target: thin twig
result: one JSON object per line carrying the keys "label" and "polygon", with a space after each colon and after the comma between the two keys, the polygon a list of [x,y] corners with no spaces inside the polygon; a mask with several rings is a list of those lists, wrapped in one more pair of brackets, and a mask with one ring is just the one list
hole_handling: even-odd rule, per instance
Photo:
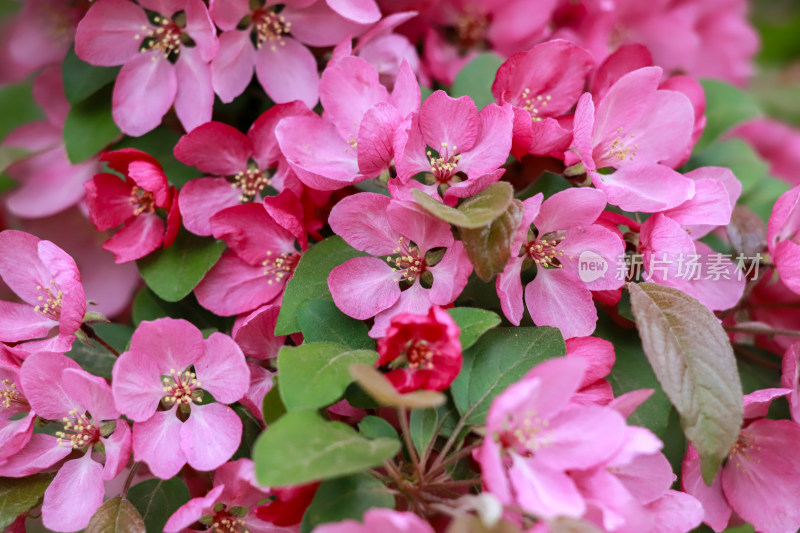
{"label": "thin twig", "polygon": [[444,471],[449,466],[465,457],[467,457],[471,454],[473,450],[480,446],[481,442],[468,445],[438,464],[433,466],[426,474],[427,477],[434,476],[439,472]]}
{"label": "thin twig", "polygon": [[88,338],[93,340],[97,342],[101,345],[116,357],[120,357],[120,353],[109,344],[100,337],[97,334],[94,329],[90,326],[86,324],[81,324],[81,330],[86,334]]}
{"label": "thin twig", "polygon": [[126,497],[128,490],[139,467],[141,463],[137,462],[134,462],[129,473],[127,477],[120,496],[124,499]]}
{"label": "thin twig", "polygon": [[418,479],[421,480],[422,476],[419,459],[416,448],[411,438],[408,420],[408,412],[405,407],[401,406],[397,408],[399,420],[404,439],[413,467]]}

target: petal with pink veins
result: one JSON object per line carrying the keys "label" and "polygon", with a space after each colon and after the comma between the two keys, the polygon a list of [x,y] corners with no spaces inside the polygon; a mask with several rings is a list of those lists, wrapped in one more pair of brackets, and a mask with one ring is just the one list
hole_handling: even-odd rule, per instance
{"label": "petal with pink veins", "polygon": [[354,22],[362,24],[369,24],[377,22],[381,17],[381,12],[374,0],[325,0],[330,8],[343,17]]}
{"label": "petal with pink veins", "polygon": [[201,58],[201,53],[195,48],[182,47],[179,59],[175,64],[175,75],[177,82],[174,104],[176,113],[185,130],[189,131],[211,120],[214,100],[214,92],[212,83],[211,68],[209,64]]}
{"label": "petal with pink veins", "polygon": [[374,324],[369,332],[369,336],[376,339],[385,336],[393,317],[402,313],[408,313],[420,315],[426,314],[432,306],[429,297],[430,289],[426,289],[416,282],[411,287],[401,292],[400,296],[392,306],[378,313],[375,317]]}
{"label": "petal with pink veins", "polygon": [[394,157],[394,139],[395,131],[400,122],[400,116],[396,109],[390,104],[379,104],[368,111],[361,122],[361,126],[358,131],[357,141],[358,153],[358,166],[362,175],[370,177],[377,177],[383,170],[388,170]]}
{"label": "petal with pink veins", "polygon": [[227,32],[236,28],[245,16],[251,14],[249,0],[210,0],[209,14],[213,21],[223,32]]}
{"label": "petal with pink veins", "polygon": [[117,78],[112,97],[112,111],[113,119],[123,133],[134,137],[143,135],[159,125],[163,117],[172,106],[178,90],[178,84],[175,67],[157,52],[140,53],[123,66]]}
{"label": "petal with pink veins", "polygon": [[72,447],[59,445],[56,437],[42,433],[34,433],[26,446],[16,454],[10,457],[4,462],[0,462],[0,477],[11,477],[15,478],[26,477],[46,469],[57,463],[72,453]]}
{"label": "petal with pink veins", "polygon": [[194,129],[180,139],[174,149],[174,156],[184,164],[198,168],[201,172],[215,176],[226,176],[233,175],[247,168],[247,164],[253,153],[253,144],[247,136],[235,128],[226,124],[218,122],[207,122]]}
{"label": "petal with pink veins", "polygon": [[380,83],[377,70],[365,60],[357,57],[345,57],[333,65],[325,69],[320,80],[320,99],[325,111],[325,118],[334,124],[342,137],[348,140],[357,140],[361,121],[369,110],[382,103],[389,103],[390,97],[385,87]]}
{"label": "petal with pink veins", "polygon": [[720,532],[726,528],[732,516],[732,510],[723,492],[721,472],[717,474],[711,485],[706,485],[702,478],[700,460],[699,456],[694,447],[690,444],[682,463],[681,472],[681,489],[701,502],[704,512],[703,521],[715,531]]}
{"label": "petal with pink veins", "polygon": [[317,63],[314,56],[305,45],[290,37],[282,37],[278,44],[263,45],[255,54],[255,71],[259,82],[271,99],[277,103],[286,103],[298,100],[303,101],[310,109],[315,106],[319,97],[319,79]]}
{"label": "petal with pink veins", "polygon": [[581,517],[585,510],[585,503],[575,484],[565,472],[553,469],[535,458],[524,459],[512,453],[513,466],[509,470],[508,474],[512,485],[516,493],[516,500],[522,508],[544,518],[553,518],[560,516]]}
{"label": "petal with pink veins", "polygon": [[[405,237],[406,245],[410,245],[408,241],[412,241],[423,255],[430,250],[439,247],[447,247],[452,245],[454,241],[450,225],[432,216],[416,203],[391,201],[385,211],[389,226],[399,234]],[[373,255],[384,255],[379,252]]]}
{"label": "petal with pink veins", "polygon": [[39,255],[39,244],[41,240],[37,237],[25,232],[14,230],[0,231],[0,276],[9,288],[23,300],[31,305],[38,305],[42,289],[37,289],[37,285],[44,287],[49,286],[52,275],[48,266],[44,264]]}
{"label": "petal with pink veins", "polygon": [[117,264],[124,263],[141,258],[156,250],[162,244],[164,232],[164,224],[162,219],[153,213],[145,213],[136,217],[102,245],[103,249],[113,253]]}
{"label": "petal with pink veins", "polygon": [[524,258],[520,257],[512,257],[506,265],[503,272],[499,274],[496,280],[496,290],[504,314],[511,323],[518,326],[520,323],[524,314],[523,295],[521,279],[521,269]]}
{"label": "petal with pink veins", "polygon": [[572,188],[556,193],[542,203],[539,213],[534,222],[541,235],[556,231],[569,229],[578,226],[588,226],[594,223],[607,205],[605,194],[597,189],[587,188]]}
{"label": "petal with pink veins", "polygon": [[610,204],[615,205],[626,211],[653,213],[676,207],[692,197],[695,191],[694,182],[668,167],[659,164],[633,162],[617,170],[613,173],[602,175],[594,172],[590,173],[593,184],[605,193]]}
{"label": "petal with pink veins", "polygon": [[62,373],[63,388],[69,397],[80,407],[79,412],[88,411],[97,422],[116,419],[121,415],[115,407],[112,392],[110,387],[104,378],[98,376],[94,376],[79,368],[70,367],[64,369]]}
{"label": "petal with pink veins", "polygon": [[212,514],[214,506],[225,488],[224,484],[213,487],[204,497],[193,498],[176,510],[164,526],[164,531],[168,533],[177,533],[186,530],[203,516]]}
{"label": "petal with pink veins", "polygon": [[[162,373],[155,361],[147,353],[137,350],[125,352],[117,359],[112,371],[112,391],[116,408],[133,421],[142,422],[149,419],[155,412],[164,394],[163,386],[161,380]],[[155,353],[156,358],[159,353]],[[168,371],[163,374],[168,375]]]}
{"label": "petal with pink veins", "polygon": [[108,437],[101,439],[105,449],[105,462],[102,474],[103,481],[110,481],[119,475],[125,468],[129,461],[132,448],[131,431],[126,420],[118,419],[113,433]]}
{"label": "petal with pink veins", "polygon": [[252,78],[256,61],[256,52],[250,40],[250,32],[246,30],[233,30],[222,33],[219,38],[219,51],[211,64],[213,89],[223,103],[229,103],[244,92]]}
{"label": "petal with pink veins", "polygon": [[33,307],[27,304],[4,301],[0,301],[0,342],[14,342],[45,337],[52,328],[58,325],[58,322],[35,312]]}
{"label": "petal with pink veins", "polygon": [[205,350],[203,356],[193,365],[201,388],[209,392],[218,402],[230,404],[236,402],[247,392],[250,381],[249,371],[245,361],[244,355],[238,345],[228,336],[215,331],[204,343]]}
{"label": "petal with pink veins", "polygon": [[230,407],[217,403],[205,405],[193,405],[189,418],[180,428],[180,446],[190,466],[201,471],[214,470],[228,461],[238,448],[242,438],[242,422]]}
{"label": "petal with pink veins", "polygon": [[334,268],[328,277],[328,286],[336,306],[347,315],[357,319],[362,320],[372,317],[391,306],[398,300],[401,291],[396,280],[399,274],[383,261],[375,257],[356,257]]}
{"label": "petal with pink veins", "polygon": [[419,118],[420,131],[426,145],[440,152],[446,151],[450,153],[456,152],[461,153],[469,151],[475,145],[481,126],[477,107],[469,96],[464,96],[457,98],[452,98],[440,89],[424,100],[420,109]]}
{"label": "petal with pink veins", "polygon": [[78,25],[75,36],[75,51],[79,58],[88,63],[99,66],[113,66],[126,63],[136,56],[147,33],[142,27],[150,28],[150,23],[144,10],[134,3],[126,0],[103,0],[94,3]]}
{"label": "petal with pink veins", "polygon": [[212,228],[210,222],[211,217],[222,210],[240,204],[241,191],[233,186],[224,178],[205,177],[192,180],[185,184],[181,189],[178,198],[178,202],[183,220],[184,227],[191,232],[203,236],[212,236]]}
{"label": "petal with pink veins", "polygon": [[525,300],[526,306],[536,326],[551,326],[559,328],[564,338],[588,336],[594,331],[597,319],[597,312],[589,290],[571,273],[558,269],[540,269],[535,279],[525,287]]}
{"label": "petal with pink veins", "polygon": [[[466,173],[469,178],[475,178],[494,171],[503,165],[507,159],[510,150],[514,116],[512,107],[506,104],[501,107],[494,104],[489,104],[478,113],[479,128],[476,140],[468,152],[464,153],[464,149],[459,146],[462,156],[458,164],[458,169]],[[430,145],[438,150],[438,145]]]}
{"label": "petal with pink veins", "polygon": [[274,105],[255,120],[247,134],[254,146],[254,152],[253,156],[261,170],[277,166],[284,158],[275,134],[275,129],[280,121],[287,117],[296,116],[316,116],[301,100],[295,100],[290,102]]}
{"label": "petal with pink veins", "polygon": [[[214,59],[218,52],[219,45],[215,26],[211,19],[207,8],[205,4],[202,0],[184,0],[181,2],[186,18],[186,24],[182,31],[186,32],[194,42],[200,57],[204,62],[209,62]],[[188,49],[184,45],[181,49],[181,55]]]}
{"label": "petal with pink veins", "polygon": [[248,315],[239,316],[234,324],[231,335],[239,346],[245,355],[253,359],[262,360],[277,357],[278,351],[285,343],[286,336],[275,336],[274,333],[280,308],[278,304],[269,304],[259,308]]}
{"label": "petal with pink veins", "polygon": [[248,312],[262,305],[272,301],[282,293],[287,278],[283,278],[284,282],[275,282],[272,277],[265,276],[265,268],[261,264],[255,265],[248,264],[232,252],[227,251],[210,271],[206,275],[194,290],[195,295],[202,306],[221,316],[230,316]]}
{"label": "petal with pink veins", "polygon": [[155,320],[142,322],[134,333],[131,342],[130,352],[146,354],[156,362],[159,370],[165,375],[172,369],[181,372],[200,359],[204,351],[204,340],[200,331],[191,323],[183,319],[161,318]]}
{"label": "petal with pink veins", "polygon": [[142,461],[146,463],[153,475],[162,479],[168,479],[174,477],[186,463],[186,458],[181,445],[181,436],[183,423],[176,416],[177,406],[169,410],[156,412],[151,418],[143,422],[135,422],[133,428],[133,437],[132,442],[135,461]]}
{"label": "petal with pink veins", "polygon": [[20,372],[20,380],[27,399],[36,414],[50,420],[60,420],[74,409],[81,411],[87,408],[69,394],[69,386],[63,378],[63,372],[67,369],[74,369],[80,371],[80,366],[73,360],[63,355],[50,353],[37,353],[28,357],[25,361]]}
{"label": "petal with pink veins", "polygon": [[44,501],[42,507],[42,520],[46,528],[57,531],[74,531],[84,529],[97,509],[103,503],[104,485],[101,473],[103,466],[92,460],[91,453],[87,453],[83,458],[67,461],[60,469],[53,480],[44,493]]}
{"label": "petal with pink veins", "polygon": [[349,36],[357,36],[364,32],[369,26],[351,21],[343,17],[334,11],[323,1],[318,1],[306,8],[287,6],[281,13],[291,24],[291,32],[293,37],[305,45],[316,47],[323,47],[334,46]]}

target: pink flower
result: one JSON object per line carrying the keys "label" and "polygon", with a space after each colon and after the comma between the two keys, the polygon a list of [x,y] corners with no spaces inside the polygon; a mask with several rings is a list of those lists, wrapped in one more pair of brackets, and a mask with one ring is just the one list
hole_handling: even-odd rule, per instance
{"label": "pink flower", "polygon": [[710,486],[706,486],[701,477],[699,456],[694,448],[690,447],[683,461],[681,481],[683,490],[694,496],[702,502],[705,511],[704,522],[716,531],[724,531],[734,512],[762,533],[793,533],[800,527],[800,510],[796,504],[800,496],[800,460],[795,452],[796,444],[800,439],[800,425],[790,420],[774,420],[765,418],[771,401],[790,392],[788,389],[766,389],[744,396],[745,422],[738,439],[727,459]]}
{"label": "pink flower", "polygon": [[294,532],[301,522],[305,513],[312,501],[320,484],[319,482],[307,483],[309,484],[290,486],[270,490],[271,496],[275,498],[270,502],[255,509],[255,513],[258,518],[279,527],[287,527],[290,531]]}
{"label": "pink flower", "polygon": [[[125,177],[123,182],[116,174],[106,173],[99,174],[85,184],[90,220],[100,232],[125,224],[116,234],[104,243],[102,248],[114,253],[116,263],[123,263],[143,257],[154,251],[160,246],[169,247],[177,235],[180,224],[180,214],[176,200],[177,190],[170,186],[160,164],[151,156],[138,150],[128,148],[102,154],[101,161],[107,162],[110,168]],[[166,211],[166,224],[156,213],[157,207]]]}
{"label": "pink flower", "polygon": [[[683,93],[657,89],[663,71],[656,67],[647,67],[628,73],[617,80],[595,107],[591,94],[587,93],[580,98],[575,114],[572,149],[576,152],[595,186],[606,193],[608,202],[628,211],[656,212],[676,206],[692,197],[694,190],[692,182],[662,163],[682,158],[689,148],[695,121],[693,106]],[[598,170],[609,167],[615,169],[613,173],[600,174]],[[568,152],[568,159],[575,155]]]}
{"label": "pink flower", "polygon": [[789,401],[791,417],[796,422],[800,423],[800,342],[796,342],[789,347],[784,354],[782,360],[782,369],[781,386],[791,391],[789,395]]}
{"label": "pink flower", "polygon": [[178,118],[187,131],[210,120],[214,98],[210,62],[216,56],[219,44],[214,27],[203,0],[178,0],[174,2],[162,2],[142,1],[145,7],[157,13],[151,22],[144,8],[128,0],[97,0],[77,27],[75,49],[81,59],[93,65],[104,66],[123,65],[115,83],[112,106],[113,117],[122,132],[132,136],[140,136],[157,127],[168,110],[174,105]]}
{"label": "pink flower", "polygon": [[53,328],[58,328],[58,334],[46,341],[31,343],[30,348],[39,351],[67,351],[74,341],[74,333],[81,327],[86,309],[86,300],[80,274],[74,261],[67,253],[52,243],[23,232],[12,230],[0,231],[0,276],[9,287],[24,303],[0,301],[0,342],[17,342],[46,337]]}
{"label": "pink flower", "polygon": [[767,235],[767,242],[770,255],[784,284],[795,293],[800,294],[800,184],[785,193],[775,202],[768,222]]}
{"label": "pink flower", "polygon": [[[185,227],[193,233],[206,236],[212,234],[209,218],[223,209],[242,203],[261,200],[264,189],[271,186],[281,192],[286,188],[292,189],[298,197],[302,194],[302,187],[280,152],[274,133],[275,127],[280,120],[289,116],[312,116],[312,112],[302,102],[297,101],[287,104],[280,104],[271,108],[255,121],[246,135],[231,126],[217,122],[210,122],[199,126],[181,138],[174,149],[175,157],[186,165],[193,166],[210,176],[189,181],[181,190],[178,200]],[[271,176],[269,170],[278,167]]]}
{"label": "pink flower", "polygon": [[[461,243],[454,240],[448,224],[432,217],[414,203],[395,200],[375,193],[360,193],[341,200],[333,209],[329,221],[332,229],[350,245],[373,256],[353,258],[333,269],[328,277],[328,286],[337,307],[349,316],[361,320],[375,316],[375,323],[369,334],[375,339],[386,335],[392,317],[403,312],[425,314],[432,305],[448,305],[456,299],[466,284],[472,268]],[[437,249],[442,253],[429,253]]]}
{"label": "pink flower", "polygon": [[205,496],[193,498],[174,512],[164,527],[166,533],[177,533],[185,530],[197,521],[208,519],[209,524],[218,524],[217,529],[229,531],[250,531],[256,533],[264,533],[277,531],[272,525],[259,519],[253,510],[256,504],[269,496],[268,489],[258,486],[255,478],[254,465],[250,459],[244,458],[224,464],[214,472],[213,487]]}
{"label": "pink flower", "polygon": [[[307,248],[307,237],[297,211],[300,207],[290,190],[286,190],[277,197],[267,198],[263,204],[249,203],[227,208],[219,212],[209,220],[214,237],[225,241],[229,248],[194,290],[200,304],[218,315],[227,316],[248,312],[280,298],[300,259],[302,252],[296,247],[299,240],[301,249]],[[281,204],[293,208],[295,212],[280,209]]]}
{"label": "pink flower", "polygon": [[[41,455],[60,453],[64,458],[71,452],[82,452],[83,456],[64,463],[45,492],[41,515],[46,528],[56,531],[73,531],[85,528],[93,514],[103,502],[104,482],[113,479],[127,466],[131,449],[130,428],[115,408],[110,388],[104,379],[85,372],[71,359],[57,354],[39,353],[28,357],[22,367],[21,378],[32,408],[41,419],[57,421],[63,427],[55,434],[57,438],[50,441],[51,451],[42,450]],[[94,460],[93,452],[102,450],[105,457],[104,465]]]}
{"label": "pink flower", "polygon": [[33,426],[36,415],[26,397],[20,379],[20,371],[21,363],[12,350],[0,343],[0,464],[21,450],[30,440],[33,434]]}
{"label": "pink flower", "polygon": [[[429,172],[433,177],[435,186],[446,186],[444,201],[453,206],[459,198],[472,196],[500,178],[501,172],[497,172],[507,159],[511,146],[514,113],[510,105],[490,104],[480,111],[469,96],[453,99],[443,91],[436,91],[423,102],[418,114],[414,115],[400,157],[395,161],[399,180],[405,183],[413,176],[421,172]],[[465,180],[459,174],[467,175]]]}
{"label": "pink flower", "polygon": [[[534,264],[537,269],[536,277],[526,287],[524,293],[525,304],[535,324],[558,327],[565,338],[588,336],[594,331],[598,315],[591,296],[591,290],[609,290],[619,288],[624,281],[615,273],[618,258],[625,250],[620,236],[596,222],[606,205],[605,195],[600,191],[588,188],[562,190],[543,202],[541,193],[525,201],[525,212],[512,247],[512,257],[496,281],[496,289],[505,315],[513,324],[518,325],[524,313],[521,274],[522,268]],[[596,271],[580,271],[582,263],[595,265]],[[531,223],[535,229],[530,235]]]}
{"label": "pink flower", "polygon": [[364,514],[363,523],[353,520],[346,520],[336,523],[328,523],[320,525],[315,529],[315,533],[372,533],[376,532],[387,533],[434,533],[434,529],[425,521],[411,512],[402,512],[389,509],[374,508],[369,510]]}
{"label": "pink flower", "polygon": [[[206,340],[197,328],[185,320],[162,318],[151,322],[142,322],[132,337],[129,350],[120,355],[113,369],[112,391],[117,408],[133,422],[133,442],[134,460],[146,462],[153,474],[163,479],[174,477],[186,463],[196,469],[204,471],[218,468],[232,456],[240,444],[242,428],[241,420],[227,404],[237,402],[247,391],[251,378],[242,352],[230,337],[215,332]],[[212,395],[216,403],[201,404],[205,391]],[[166,410],[157,410],[162,405]]]}
{"label": "pink flower", "polygon": [[770,173],[795,186],[800,184],[800,132],[788,125],[769,118],[759,118],[747,122],[736,127],[728,133],[725,137],[738,137],[750,144],[757,153],[770,164]]}
{"label": "pink flower", "polygon": [[566,340],[566,358],[580,358],[586,363],[586,371],[581,386],[572,401],[579,403],[605,405],[611,402],[615,398],[610,384],[605,378],[610,374],[616,359],[613,344],[603,339],[596,337],[574,337]]}
{"label": "pink flower", "polygon": [[385,376],[399,392],[406,393],[420,389],[441,391],[447,389],[459,374],[462,364],[461,344],[459,340],[460,330],[448,313],[439,307],[432,306],[427,315],[405,313],[396,315],[392,319],[385,335],[378,342],[379,358],[375,366],[391,368]]}

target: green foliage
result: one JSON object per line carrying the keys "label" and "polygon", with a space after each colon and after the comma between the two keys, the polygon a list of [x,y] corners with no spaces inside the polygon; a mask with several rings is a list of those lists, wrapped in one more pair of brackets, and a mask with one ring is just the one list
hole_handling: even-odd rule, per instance
{"label": "green foliage", "polygon": [[38,474],[22,478],[0,478],[0,529],[4,530],[9,525],[20,515],[38,505],[45,491],[51,482],[54,476],[50,474]]}
{"label": "green foliage", "polygon": [[23,124],[29,123],[44,117],[44,113],[38,106],[33,98],[32,91],[32,82],[26,82],[18,84],[0,87],[0,115],[3,119],[0,123],[0,139],[4,138],[10,131]]}
{"label": "green foliage", "polygon": [[735,126],[760,115],[760,110],[752,98],[746,93],[727,83],[717,80],[707,79],[701,81],[706,97],[706,110],[705,114],[707,121],[705,129],[701,138],[698,142],[695,149],[700,150],[708,146],[721,135]]}
{"label": "green foliage", "polygon": [[379,438],[389,438],[398,439],[398,434],[394,427],[385,419],[378,416],[368,415],[361,420],[358,425],[358,429],[363,437],[373,440]]}
{"label": "green foliage", "polygon": [[273,385],[269,392],[264,397],[262,405],[262,413],[264,421],[268,426],[276,421],[287,412],[286,406],[283,403],[280,393],[278,383],[273,382]]}
{"label": "green foliage", "polygon": [[143,287],[134,298],[133,311],[133,321],[136,326],[143,321],[151,321],[161,317],[184,318],[203,330],[213,328],[219,331],[229,331],[234,321],[234,317],[220,317],[201,307],[197,302],[193,294],[177,302],[167,302],[158,297],[149,288]]}
{"label": "green foliage", "polygon": [[473,99],[478,107],[482,108],[495,101],[491,91],[491,87],[497,71],[505,60],[495,53],[483,53],[477,56],[461,69],[454,81],[450,95],[456,97],[467,95]]}
{"label": "green foliage", "polygon": [[633,310],[645,353],[664,391],[681,416],[681,424],[687,437],[694,445],[700,456],[703,479],[710,483],[738,437],[743,418],[742,389],[730,340],[715,315],[698,301],[679,290],[651,283],[632,284],[628,285]]}
{"label": "green foliage", "polygon": [[262,433],[255,446],[254,457],[257,478],[260,484],[275,487],[306,483],[311,481],[328,479],[359,472],[365,469],[377,466],[397,453],[401,444],[395,439],[380,438],[373,440],[367,440],[346,424],[339,422],[327,422],[315,411],[301,410],[287,413]]}
{"label": "green foliage", "polygon": [[144,521],[147,531],[161,531],[171,515],[181,506],[190,500],[189,490],[186,485],[178,476],[169,480],[151,479],[130,487],[127,497],[140,513]]}
{"label": "green foliage", "polygon": [[317,526],[324,523],[341,521],[347,519],[360,520],[365,512],[372,508],[394,508],[394,497],[386,491],[386,487],[378,480],[368,474],[362,473],[324,481],[319,487],[310,505],[304,514],[300,529],[301,533],[309,533]]}
{"label": "green foliage", "polygon": [[463,307],[457,307],[446,310],[460,328],[460,341],[463,351],[472,346],[485,332],[499,324],[501,320],[497,314],[483,309]]}
{"label": "green foliage", "polygon": [[300,346],[294,347],[284,346],[278,354],[278,370],[281,399],[289,411],[303,409],[324,407],[332,404],[344,394],[346,388],[353,380],[350,374],[350,367],[354,364],[374,364],[378,357],[377,352],[366,350],[352,350],[345,346],[329,343],[306,343]]}
{"label": "green foliage", "polygon": [[410,415],[409,428],[412,441],[417,450],[423,453],[427,448],[432,439],[436,436],[435,431],[440,427],[440,433],[447,433],[444,429],[448,422],[455,423],[457,418],[457,412],[449,406],[442,406],[435,409],[425,409],[413,410]]}
{"label": "green foliage", "polygon": [[100,506],[90,520],[86,528],[86,533],[146,533],[145,524],[140,514],[134,505],[129,501],[120,497],[116,497],[109,500]]}
{"label": "green foliage", "polygon": [[182,230],[172,245],[168,248],[159,250],[137,261],[140,274],[151,290],[161,298],[169,302],[176,302],[187,296],[219,259],[225,249],[225,243],[211,238],[200,237]]}
{"label": "green foliage", "polygon": [[368,328],[364,322],[344,315],[331,300],[306,300],[297,310],[297,320],[306,343],[318,342],[332,342],[355,349],[375,350],[376,341],[368,336]]}
{"label": "green foliage", "polygon": [[[92,340],[93,345],[88,345],[82,342],[76,341],[66,355],[74,360],[85,370],[95,375],[110,379],[113,366],[116,361],[116,357],[104,347]],[[98,323],[91,326],[98,336],[120,353],[125,351],[133,333],[133,328],[125,325],[113,323]]]}
{"label": "green foliage", "polygon": [[459,228],[478,229],[486,227],[493,221],[505,213],[513,198],[513,188],[508,182],[496,182],[477,194],[465,200],[456,208],[450,207],[435,199],[418,189],[412,189],[412,195],[417,202],[434,217],[459,227]]}
{"label": "green foliage", "polygon": [[512,248],[516,232],[520,225],[524,211],[524,206],[521,201],[514,199],[507,207],[505,212],[487,226],[479,229],[460,228],[459,233],[466,252],[478,277],[487,282],[503,271],[512,254]]}
{"label": "green foliage", "polygon": [[63,134],[67,153],[70,161],[74,164],[84,161],[96,155],[120,137],[121,133],[113,119],[111,111],[111,86],[101,90],[84,100],[72,106],[66,118]]}
{"label": "green foliage", "polygon": [[518,327],[516,328],[496,328],[487,332],[468,350],[464,352],[464,361],[462,369],[458,377],[451,386],[451,392],[457,408],[462,415],[467,415],[467,423],[471,425],[483,425],[492,400],[510,385],[519,380],[535,365],[547,359],[565,355],[566,347],[558,329],[549,327],[532,328]]}
{"label": "green foliage", "polygon": [[83,101],[114,81],[120,71],[120,67],[97,67],[84,62],[75,54],[74,49],[70,49],[62,64],[62,73],[65,95],[70,104],[74,105]]}
{"label": "green foliage", "polygon": [[247,408],[240,404],[236,404],[231,407],[241,420],[243,425],[241,444],[230,460],[236,460],[240,458],[247,458],[251,457],[253,448],[258,437],[263,430],[263,426],[259,420]]}
{"label": "green foliage", "polygon": [[327,283],[328,276],[333,268],[354,257],[368,255],[352,248],[338,236],[332,236],[310,247],[302,256],[293,276],[287,284],[275,330],[275,335],[286,335],[301,331],[301,327],[298,318],[298,310],[307,300],[323,299],[332,301]]}

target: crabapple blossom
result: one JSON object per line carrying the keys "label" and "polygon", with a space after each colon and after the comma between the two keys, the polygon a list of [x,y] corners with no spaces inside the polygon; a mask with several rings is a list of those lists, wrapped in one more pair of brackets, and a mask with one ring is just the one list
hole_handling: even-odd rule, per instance
{"label": "crabapple blossom", "polygon": [[[134,460],[145,462],[156,476],[165,479],[175,476],[186,463],[198,470],[213,470],[225,463],[235,452],[241,440],[242,422],[227,404],[234,403],[243,397],[249,387],[250,375],[242,352],[231,337],[215,332],[206,340],[196,327],[182,319],[162,318],[140,324],[132,337],[129,350],[120,355],[113,369],[112,391],[117,408],[133,422],[133,444]],[[212,395],[216,403],[204,403],[205,392]]]}
{"label": "crabapple blossom", "polygon": [[395,315],[392,319],[385,335],[378,340],[379,358],[376,363],[377,367],[389,367],[390,371],[384,375],[401,394],[419,389],[432,390],[446,390],[458,375],[462,364],[461,345],[459,339],[460,330],[448,313],[437,306],[433,306],[426,315],[406,313]]}
{"label": "crabapple blossom", "polygon": [[767,227],[767,242],[770,255],[783,282],[788,288],[797,294],[800,294],[800,184],[785,193],[775,202]]}
{"label": "crabapple blossom", "polygon": [[325,523],[315,529],[315,533],[369,533],[379,531],[383,533],[434,533],[434,529],[426,522],[416,515],[410,512],[404,512],[387,509],[374,508],[367,511],[363,517],[363,523],[352,520],[347,520],[335,523]]}
{"label": "crabapple blossom", "polygon": [[0,345],[0,464],[8,458],[22,449],[31,439],[33,432],[33,426],[36,415],[26,397],[20,379],[20,362],[12,350],[4,345]]}

